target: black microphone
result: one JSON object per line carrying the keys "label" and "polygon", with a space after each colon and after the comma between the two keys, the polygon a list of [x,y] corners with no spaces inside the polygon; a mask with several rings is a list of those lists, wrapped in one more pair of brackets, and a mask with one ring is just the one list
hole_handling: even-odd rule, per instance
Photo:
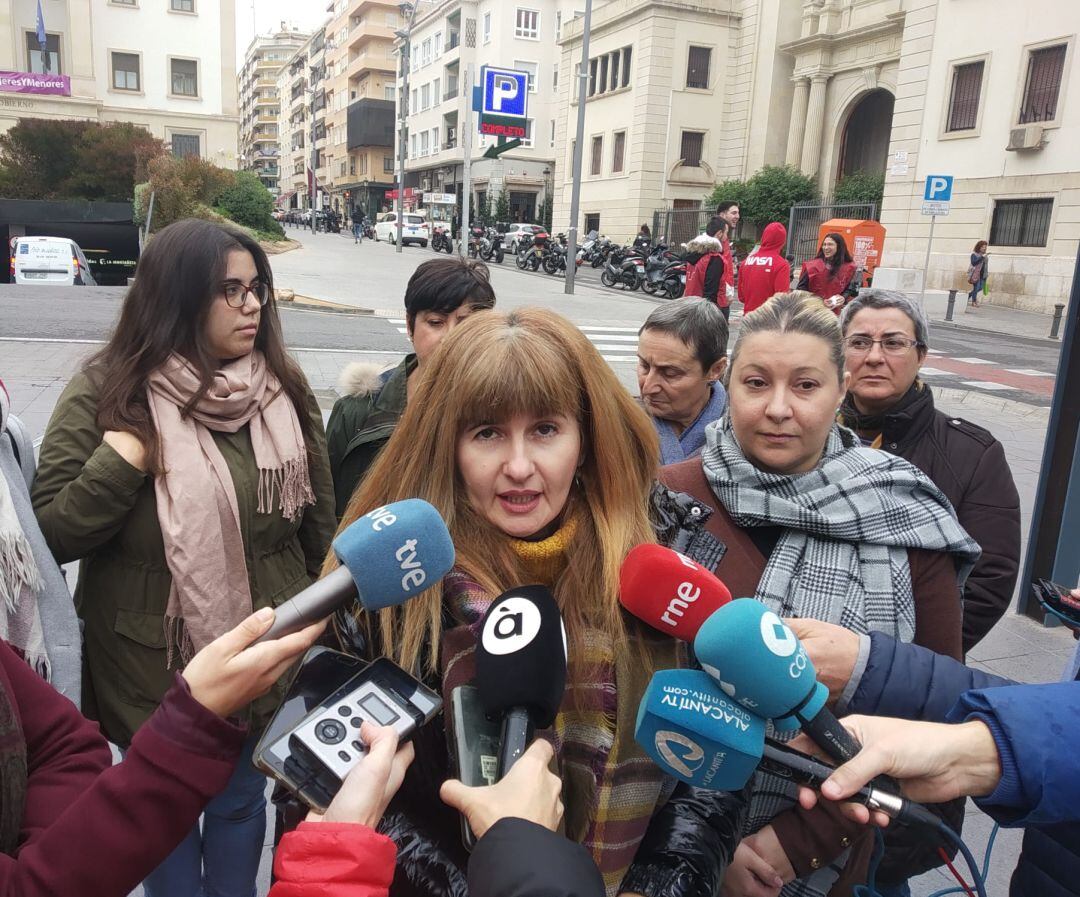
{"label": "black microphone", "polygon": [[510,589],[495,600],[484,616],[476,651],[476,685],[483,709],[488,716],[502,719],[502,730],[497,767],[497,779],[501,779],[532,742],[536,729],[547,728],[553,723],[563,699],[567,673],[567,654],[565,628],[555,599],[545,586],[533,585]]}

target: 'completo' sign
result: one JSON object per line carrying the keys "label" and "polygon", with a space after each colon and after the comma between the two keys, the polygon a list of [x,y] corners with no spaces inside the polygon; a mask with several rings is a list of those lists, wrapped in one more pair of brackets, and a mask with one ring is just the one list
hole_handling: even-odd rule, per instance
{"label": "'completo' sign", "polygon": [[0,71],[0,92],[28,94],[71,96],[71,85],[69,76],[56,74],[44,74],[8,71]]}

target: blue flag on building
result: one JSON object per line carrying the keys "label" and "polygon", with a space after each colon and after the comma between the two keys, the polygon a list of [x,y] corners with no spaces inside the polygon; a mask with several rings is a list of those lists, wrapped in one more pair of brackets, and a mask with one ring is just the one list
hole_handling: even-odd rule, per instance
{"label": "blue flag on building", "polygon": [[47,48],[47,37],[42,9],[41,0],[37,1],[37,13],[36,36],[40,46],[42,53],[45,53]]}

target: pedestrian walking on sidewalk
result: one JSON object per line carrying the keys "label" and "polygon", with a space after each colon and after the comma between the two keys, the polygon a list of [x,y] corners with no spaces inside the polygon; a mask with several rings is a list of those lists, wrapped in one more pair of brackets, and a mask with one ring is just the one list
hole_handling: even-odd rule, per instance
{"label": "pedestrian walking on sidewalk", "polygon": [[984,240],[977,242],[970,256],[970,263],[967,275],[968,283],[972,286],[968,298],[968,305],[976,308],[980,307],[980,296],[984,290],[988,275],[988,243]]}
{"label": "pedestrian walking on sidewalk", "polygon": [[[125,750],[174,682],[175,674],[198,651],[261,608],[278,606],[317,578],[335,528],[332,487],[320,409],[301,371],[285,350],[274,299],[271,266],[262,248],[244,231],[190,218],[163,229],[144,252],[109,343],[74,376],[57,403],[44,438],[31,500],[46,541],[59,563],[82,561],[75,603],[84,624],[84,709],[109,739]],[[198,825],[144,883],[147,897],[192,897],[203,892],[229,897],[253,895],[264,842],[266,778],[250,764],[255,741],[282,698],[284,681],[236,714],[251,726],[235,774],[207,808],[201,833]]]}
{"label": "pedestrian walking on sidewalk", "polygon": [[358,244],[362,242],[363,232],[363,226],[362,219],[358,216],[354,216],[352,220],[352,233],[354,237],[354,244]]}

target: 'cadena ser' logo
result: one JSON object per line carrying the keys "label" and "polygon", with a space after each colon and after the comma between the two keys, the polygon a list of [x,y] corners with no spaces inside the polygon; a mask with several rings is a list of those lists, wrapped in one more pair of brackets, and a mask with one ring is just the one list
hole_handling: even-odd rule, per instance
{"label": "'cadena ser' logo", "polygon": [[691,779],[704,763],[704,752],[701,746],[682,734],[668,730],[659,730],[655,736],[655,745],[658,752],[666,764],[677,773]]}
{"label": "'cadena ser' logo", "polygon": [[539,609],[528,599],[517,596],[510,596],[497,604],[488,615],[481,636],[481,641],[485,650],[491,655],[504,655],[516,652],[528,646],[536,637],[541,627],[541,615]]}
{"label": "'cadena ser' logo", "polygon": [[792,631],[787,627],[776,613],[769,611],[763,614],[760,619],[760,631],[763,643],[774,655],[781,657],[789,657],[795,652],[799,644],[798,639]]}

